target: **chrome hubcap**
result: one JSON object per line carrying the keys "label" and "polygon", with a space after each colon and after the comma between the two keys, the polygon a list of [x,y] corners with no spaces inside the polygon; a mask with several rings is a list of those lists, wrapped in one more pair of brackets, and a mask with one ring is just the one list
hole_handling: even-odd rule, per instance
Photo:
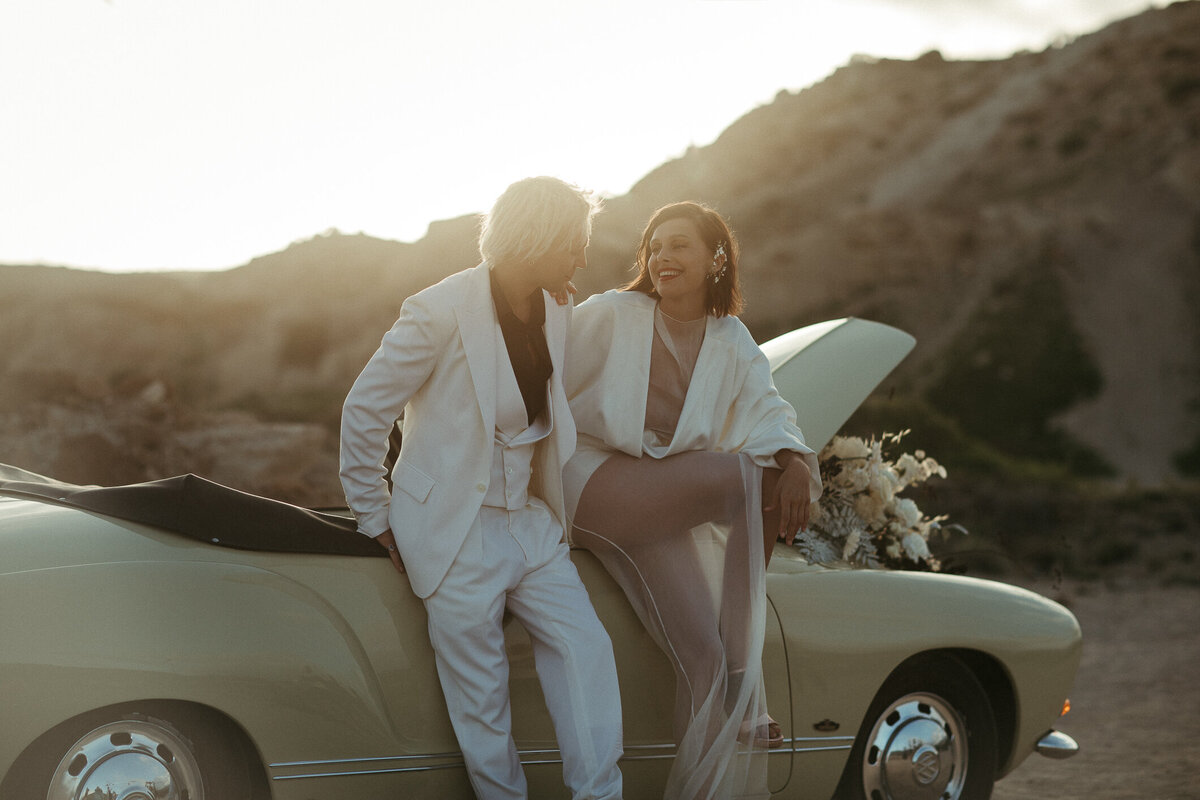
{"label": "chrome hubcap", "polygon": [[62,758],[53,776],[47,800],[89,800],[94,797],[110,800],[204,800],[204,793],[199,766],[187,742],[171,729],[151,720],[123,720],[98,727],[81,737]]}
{"label": "chrome hubcap", "polygon": [[968,752],[966,725],[960,714],[944,700],[932,694],[915,693],[899,698],[883,712],[869,735],[863,763],[863,784],[866,796],[872,800],[958,800],[965,784]]}

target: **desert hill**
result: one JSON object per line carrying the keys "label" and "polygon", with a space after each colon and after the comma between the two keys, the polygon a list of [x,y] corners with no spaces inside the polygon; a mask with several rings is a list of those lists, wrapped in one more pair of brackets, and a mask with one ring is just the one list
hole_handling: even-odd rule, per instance
{"label": "desert hill", "polygon": [[[880,394],[921,419],[952,426],[1000,451],[1154,485],[1191,471],[1200,456],[1200,169],[1200,2],[1182,2],[1130,18],[1060,47],[993,61],[947,61],[935,52],[909,62],[858,57],[819,83],[747,113],[716,140],[654,170],[598,217],[586,272],[577,280],[585,295],[624,281],[640,228],[655,207],[679,199],[704,200],[728,215],[742,240],[747,324],[760,340],[821,319],[852,315],[888,322],[916,334],[919,347]],[[111,483],[189,471],[302,502],[336,502],[336,418],[346,390],[409,294],[475,262],[475,217],[435,223],[420,242],[402,243],[331,231],[223,273],[105,274],[63,268],[0,266],[0,460],[79,481]]]}

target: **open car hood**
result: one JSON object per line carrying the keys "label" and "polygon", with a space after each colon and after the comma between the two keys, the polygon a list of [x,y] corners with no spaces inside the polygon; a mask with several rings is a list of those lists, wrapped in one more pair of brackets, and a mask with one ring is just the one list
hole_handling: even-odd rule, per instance
{"label": "open car hood", "polygon": [[774,382],[779,392],[796,410],[797,421],[808,445],[818,452],[827,444],[855,410],[916,344],[913,336],[887,325],[855,318],[844,318],[814,324],[782,335],[760,345],[770,363]]}

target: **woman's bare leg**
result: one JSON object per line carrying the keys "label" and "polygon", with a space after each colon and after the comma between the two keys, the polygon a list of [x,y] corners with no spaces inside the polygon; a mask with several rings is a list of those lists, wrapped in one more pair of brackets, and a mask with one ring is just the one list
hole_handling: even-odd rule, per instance
{"label": "woman's bare leg", "polygon": [[[694,798],[729,792],[741,794],[765,780],[765,763],[745,755],[745,745],[738,745],[739,731],[764,712],[761,665],[765,601],[762,556],[758,548],[764,536],[756,529],[762,520],[759,471],[745,456],[727,453],[690,452],[659,459],[612,455],[591,477],[581,496],[573,522],[572,541],[593,551],[621,586],[649,632],[671,660],[677,679],[675,722],[677,751],[667,790],[670,797]],[[706,523],[716,523],[725,534],[709,536]]]}

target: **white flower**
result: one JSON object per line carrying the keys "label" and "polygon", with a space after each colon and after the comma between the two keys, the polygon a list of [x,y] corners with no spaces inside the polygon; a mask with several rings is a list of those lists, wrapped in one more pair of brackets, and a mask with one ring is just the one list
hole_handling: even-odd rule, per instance
{"label": "white flower", "polygon": [[861,492],[867,490],[871,482],[871,474],[866,470],[857,466],[846,470],[842,470],[840,483],[850,492]]}
{"label": "white flower", "polygon": [[918,533],[913,532],[905,536],[902,541],[902,546],[907,557],[915,561],[923,561],[927,559],[931,556],[926,540]]}
{"label": "white flower", "polygon": [[921,512],[914,501],[908,498],[899,498],[893,507],[893,513],[900,521],[904,525],[909,528],[916,527],[920,521],[922,516]]}
{"label": "white flower", "polygon": [[885,522],[885,503],[874,493],[858,495],[854,502],[854,510],[863,521],[869,526],[877,526]]}
{"label": "white flower", "polygon": [[897,567],[903,559],[921,563],[935,571],[940,564],[931,554],[927,542],[930,531],[939,530],[945,516],[927,518],[913,500],[899,495],[909,486],[918,484],[934,476],[946,477],[945,469],[921,450],[913,454],[902,453],[894,460],[886,460],[884,448],[897,445],[908,430],[865,441],[857,437],[836,437],[820,452],[819,459],[825,491],[811,520],[808,532],[796,538],[794,546],[811,563],[827,563],[838,559],[861,566],[878,567],[890,562]]}
{"label": "white flower", "polygon": [[921,480],[922,474],[922,469],[921,462],[911,454],[905,453],[895,462],[895,468],[901,479],[906,485],[913,482]]}
{"label": "white flower", "polygon": [[893,501],[895,485],[891,476],[883,472],[875,472],[870,476],[869,487],[870,492],[879,499],[881,503],[888,504]]}
{"label": "white flower", "polygon": [[859,437],[835,437],[825,449],[821,457],[831,456],[838,459],[847,459],[866,458],[871,454],[871,450],[865,442]]}

